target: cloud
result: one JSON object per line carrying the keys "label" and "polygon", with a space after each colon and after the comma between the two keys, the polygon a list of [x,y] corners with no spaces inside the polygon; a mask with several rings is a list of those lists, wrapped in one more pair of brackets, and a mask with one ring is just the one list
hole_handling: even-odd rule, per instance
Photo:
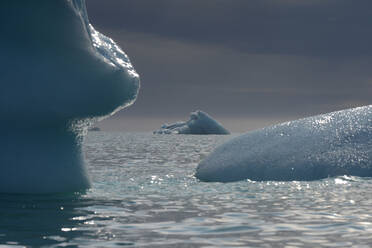
{"label": "cloud", "polygon": [[335,58],[273,54],[259,54],[243,53],[227,47],[216,46],[193,42],[174,40],[155,35],[139,33],[110,31],[106,30],[128,53],[136,69],[141,76],[142,84],[142,91],[134,107],[122,112],[126,115],[165,116],[177,116],[200,108],[208,112],[226,116],[303,115],[308,115],[338,109],[346,102],[352,106],[369,103],[372,91],[369,83],[372,76],[369,60],[361,58],[342,60]]}
{"label": "cloud", "polygon": [[121,116],[156,118],[163,116],[181,118],[196,109],[201,109],[215,116],[227,118],[290,119],[356,106],[370,104],[372,70],[370,68],[372,60],[372,34],[371,1],[327,0],[191,0],[185,1],[163,0],[113,1],[88,0],[88,5],[91,22],[101,31],[107,34],[120,44],[128,54],[141,77],[142,87],[138,100],[134,106],[122,112]]}
{"label": "cloud", "polygon": [[118,30],[147,33],[175,39],[211,44],[218,44],[249,53],[290,54],[294,55],[351,57],[368,56],[372,55],[370,47],[372,36],[370,29],[372,22],[369,10],[372,6],[372,2],[368,1],[330,0],[240,0],[229,1],[223,0],[197,0],[179,1],[167,0],[113,1],[107,0],[104,4],[98,0],[89,0],[88,4],[90,16],[94,16],[93,23],[102,28],[114,28]]}

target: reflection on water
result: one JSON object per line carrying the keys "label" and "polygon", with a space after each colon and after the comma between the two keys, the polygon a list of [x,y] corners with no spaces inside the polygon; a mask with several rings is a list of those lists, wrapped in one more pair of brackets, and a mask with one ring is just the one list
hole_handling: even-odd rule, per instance
{"label": "reflection on water", "polygon": [[80,228],[80,226],[94,217],[94,211],[83,209],[92,204],[93,200],[84,198],[80,194],[62,195],[25,195],[17,194],[13,195],[7,194],[0,194],[0,244],[24,245],[37,247],[42,246],[49,246],[57,244],[61,245],[69,243],[80,236],[84,236],[89,235],[89,231]]}
{"label": "reflection on water", "polygon": [[140,134],[124,134],[96,132],[88,136],[85,146],[86,155],[93,183],[93,188],[84,193],[64,195],[0,195],[0,245],[36,247],[121,247],[126,246],[141,247],[271,247],[368,247],[372,242],[372,214],[370,210],[372,203],[372,180],[368,178],[349,177],[345,176],[309,182],[262,182],[244,181],[232,183],[209,183],[199,182],[193,175],[198,162],[219,143],[229,138],[218,136],[159,136]]}

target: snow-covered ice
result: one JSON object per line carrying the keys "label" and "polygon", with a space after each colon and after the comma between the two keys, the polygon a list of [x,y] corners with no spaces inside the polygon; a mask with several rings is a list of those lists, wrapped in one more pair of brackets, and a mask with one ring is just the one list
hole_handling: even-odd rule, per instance
{"label": "snow-covered ice", "polygon": [[179,122],[172,124],[164,124],[160,129],[153,132],[155,134],[218,134],[220,135],[229,134],[229,131],[226,129],[219,123],[206,113],[202,111],[198,110],[190,114],[190,119],[185,122]]}
{"label": "snow-covered ice", "polygon": [[365,177],[372,177],[372,105],[344,110],[284,123],[248,133],[233,139],[218,147],[198,165],[196,172],[196,177],[203,181],[210,181],[227,182],[248,179],[257,181],[268,180],[313,180],[342,175],[349,175]]}
{"label": "snow-covered ice", "polygon": [[134,102],[139,88],[139,77],[132,66],[126,54],[109,38],[97,32],[89,22],[84,0],[38,1],[0,1],[0,48],[1,52],[0,63],[2,70],[0,74],[0,113],[1,117],[0,152],[0,192],[41,193],[79,190],[89,187],[89,179],[84,164],[81,148],[82,138],[93,120],[110,115]]}

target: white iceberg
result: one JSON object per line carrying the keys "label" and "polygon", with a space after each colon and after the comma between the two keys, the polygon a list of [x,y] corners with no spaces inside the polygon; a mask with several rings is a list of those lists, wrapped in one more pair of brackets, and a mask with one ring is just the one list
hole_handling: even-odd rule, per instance
{"label": "white iceberg", "polygon": [[224,135],[229,134],[229,131],[226,129],[219,123],[206,113],[202,111],[198,110],[190,114],[190,119],[185,122],[179,122],[172,124],[164,124],[160,129],[153,132],[155,134],[189,134],[204,135],[211,134]]}
{"label": "white iceberg", "polygon": [[205,159],[197,166],[196,177],[203,181],[229,182],[247,179],[258,181],[269,180],[291,181],[296,180],[313,180],[342,175],[348,175],[366,177],[372,177],[372,105],[344,110],[284,123],[248,133],[233,139],[218,147]]}
{"label": "white iceberg", "polygon": [[92,121],[110,115],[134,102],[139,88],[139,77],[132,66],[126,54],[109,38],[97,32],[89,22],[84,0],[38,1],[13,0],[0,2],[0,30],[1,34],[0,47],[1,52],[0,63],[2,70],[0,76],[0,114],[2,118],[0,125],[2,132],[0,136],[0,192],[15,193],[41,193],[74,191],[87,188],[90,184],[82,154],[82,139]]}

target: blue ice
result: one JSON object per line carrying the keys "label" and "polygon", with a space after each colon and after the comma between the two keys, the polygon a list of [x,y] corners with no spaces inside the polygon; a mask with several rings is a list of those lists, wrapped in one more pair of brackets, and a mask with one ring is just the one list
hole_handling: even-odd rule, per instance
{"label": "blue ice", "polygon": [[1,51],[0,64],[2,70],[0,76],[0,114],[2,118],[0,125],[1,130],[0,141],[0,192],[15,193],[43,193],[73,191],[89,188],[90,183],[83,159],[81,142],[86,131],[93,121],[112,114],[134,102],[139,89],[139,77],[126,55],[114,41],[95,30],[89,22],[84,0],[68,0],[54,1],[44,0],[36,1],[6,0],[0,2],[0,47]]}
{"label": "blue ice", "polygon": [[218,147],[197,166],[196,177],[203,181],[228,182],[248,179],[256,181],[271,180],[287,181],[296,180],[314,180],[342,175],[348,175],[366,177],[372,177],[372,105],[344,110],[288,122],[251,132],[235,138]]}
{"label": "blue ice", "polygon": [[205,112],[198,110],[197,111],[191,112],[189,121],[183,122],[177,122],[173,124],[163,124],[161,129],[157,130],[152,133],[157,134],[197,134],[195,135],[202,134],[217,134],[221,135],[225,134],[229,134],[229,131],[223,127],[220,123],[215,120]]}

